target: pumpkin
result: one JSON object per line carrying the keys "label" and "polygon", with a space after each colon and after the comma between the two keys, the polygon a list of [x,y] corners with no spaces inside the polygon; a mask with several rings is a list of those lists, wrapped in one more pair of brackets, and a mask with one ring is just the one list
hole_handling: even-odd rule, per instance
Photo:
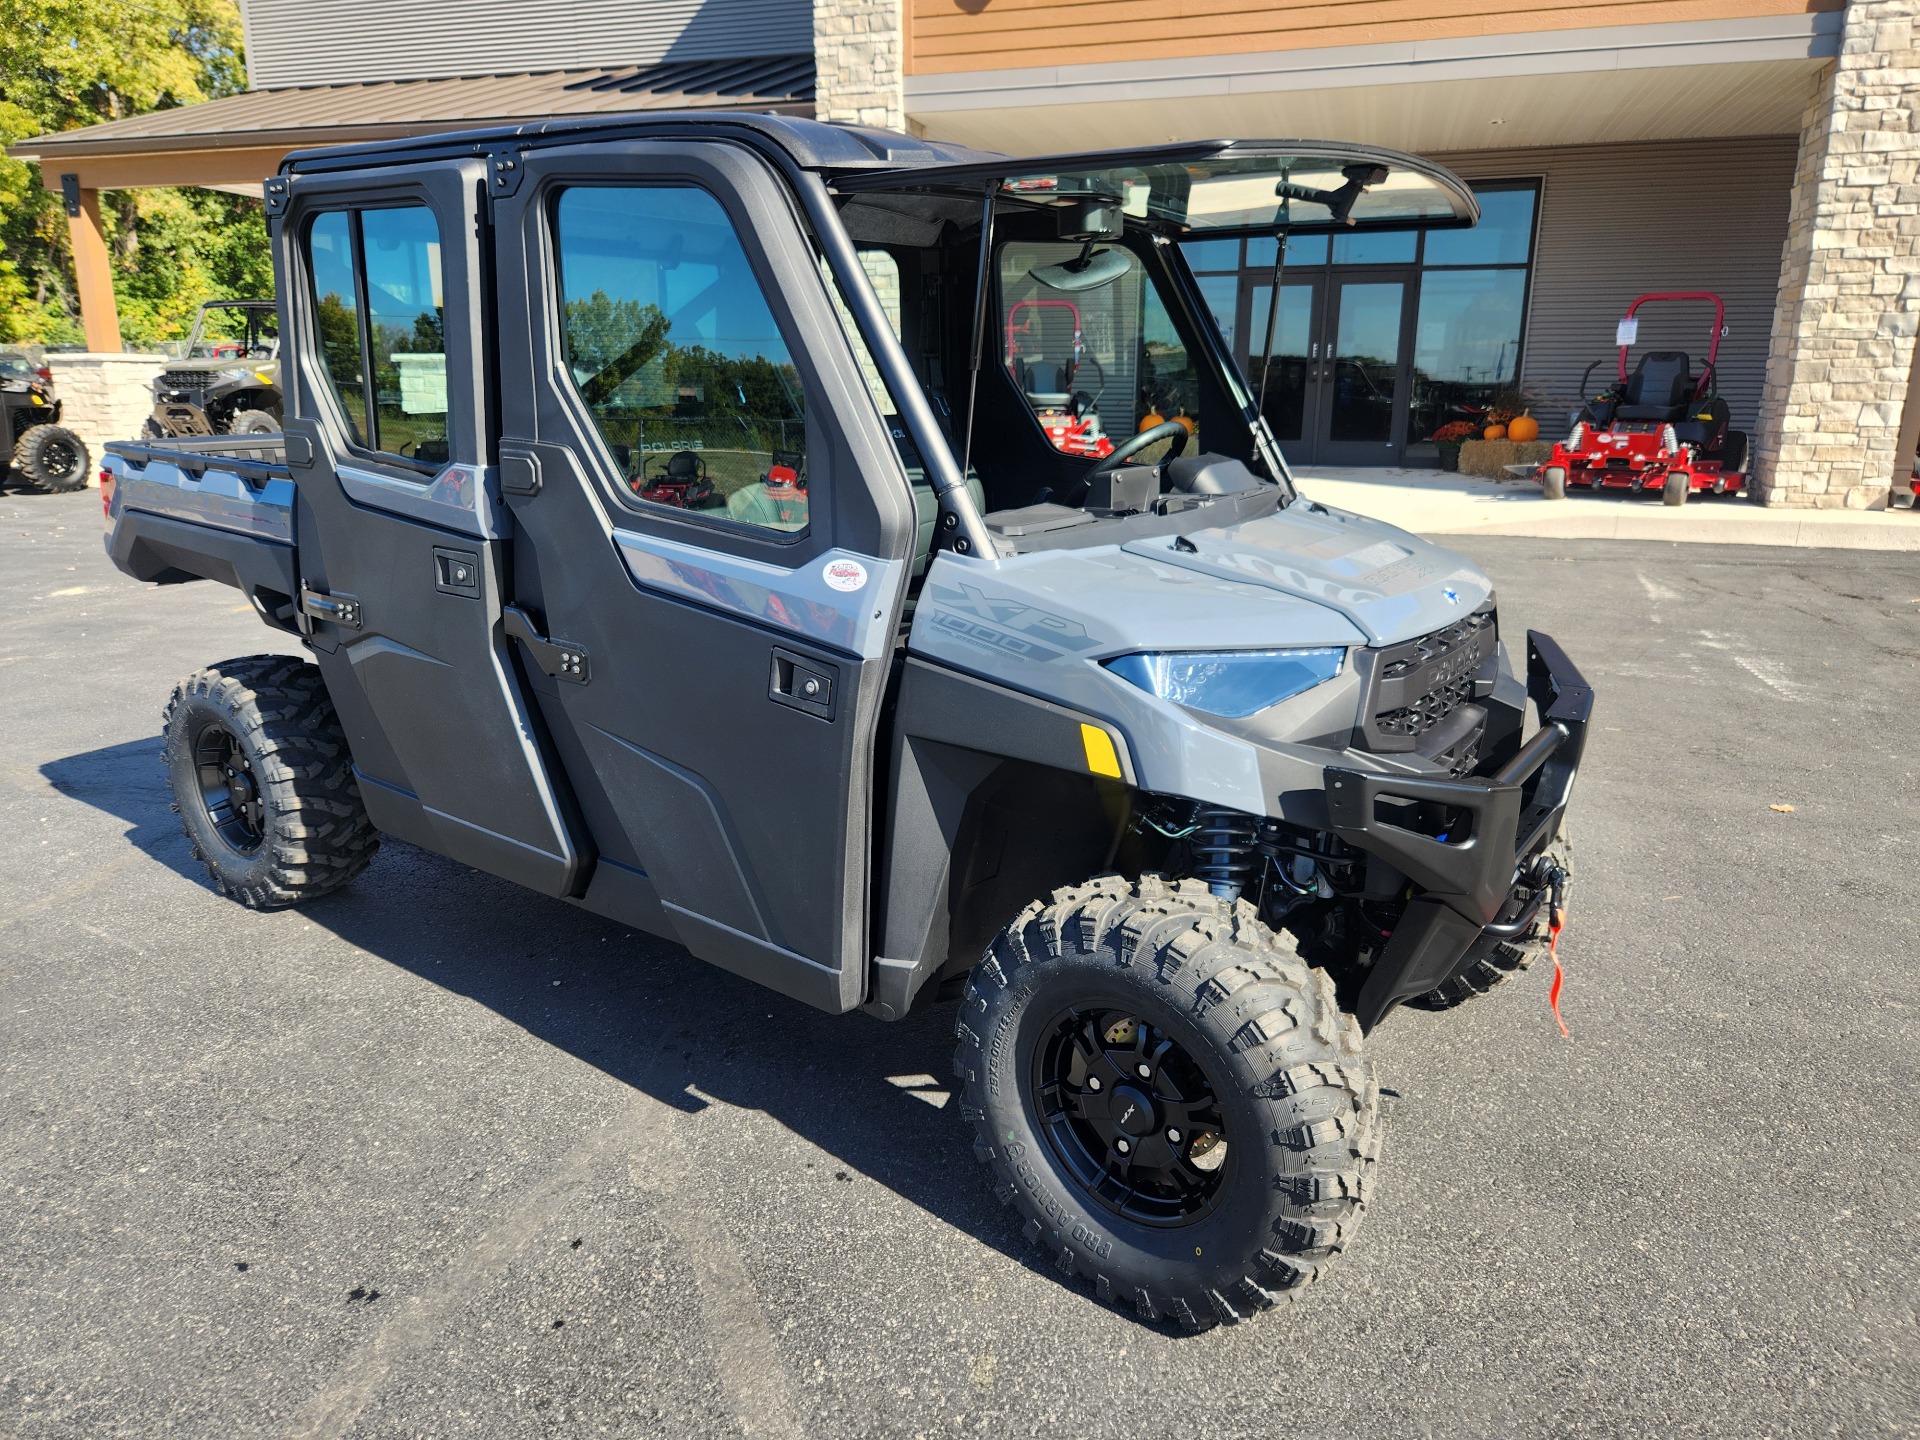
{"label": "pumpkin", "polygon": [[1185,427],[1190,437],[1197,435],[1197,422],[1185,414],[1179,414],[1170,418]]}
{"label": "pumpkin", "polygon": [[1539,434],[1539,423],[1529,415],[1523,415],[1513,420],[1509,425],[1507,431],[1508,438],[1517,442],[1531,442],[1537,439]]}
{"label": "pumpkin", "polygon": [[1140,419],[1136,433],[1144,432],[1165,422],[1165,417],[1158,413],[1157,410],[1151,409]]}
{"label": "pumpkin", "polygon": [[1482,433],[1482,438],[1491,441],[1506,438],[1508,431],[1506,426],[1498,423],[1486,426]]}

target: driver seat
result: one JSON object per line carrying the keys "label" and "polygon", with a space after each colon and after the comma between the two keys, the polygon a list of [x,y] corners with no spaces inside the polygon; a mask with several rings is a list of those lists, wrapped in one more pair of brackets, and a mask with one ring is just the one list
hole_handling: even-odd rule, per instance
{"label": "driver seat", "polygon": [[1695,388],[1688,355],[1683,352],[1667,351],[1650,351],[1642,356],[1627,384],[1615,416],[1621,420],[1645,422],[1667,422],[1685,419]]}

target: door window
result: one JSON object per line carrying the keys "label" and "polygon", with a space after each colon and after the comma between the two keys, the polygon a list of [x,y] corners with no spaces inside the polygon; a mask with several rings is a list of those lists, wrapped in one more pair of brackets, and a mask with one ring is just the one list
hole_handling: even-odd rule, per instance
{"label": "door window", "polygon": [[691,510],[786,534],[806,529],[809,515],[805,404],[800,375],[733,226],[717,199],[699,188],[579,186],[561,191],[554,208],[565,363],[627,490],[641,502]]}
{"label": "door window", "polygon": [[344,416],[352,444],[425,467],[436,467],[449,460],[444,301],[439,230],[431,211],[422,205],[393,208],[323,212],[312,221],[306,242],[323,372]]}

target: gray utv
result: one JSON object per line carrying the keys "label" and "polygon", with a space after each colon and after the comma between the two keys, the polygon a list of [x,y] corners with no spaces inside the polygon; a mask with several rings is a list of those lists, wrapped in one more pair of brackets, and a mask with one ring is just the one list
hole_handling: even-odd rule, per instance
{"label": "gray utv", "polygon": [[975,1152],[1034,1244],[1108,1301],[1194,1328],[1247,1317],[1314,1279],[1351,1238],[1371,1198],[1381,1121],[1364,1035],[1400,1002],[1461,999],[1528,960],[1562,897],[1556,841],[1588,727],[1589,688],[1550,637],[1504,635],[1489,578],[1462,557],[1301,495],[1181,255],[1190,238],[1474,223],[1475,201],[1455,176],[1404,154],[1323,142],[1218,142],[1025,160],[778,117],[680,115],[562,122],[296,154],[266,186],[284,323],[285,437],[110,447],[112,558],[136,578],[232,583],[309,654],[227,660],[185,680],[165,715],[165,756],[186,831],[219,890],[256,908],[310,902],[355,878],[386,833],[682,944],[696,956],[826,1010],[895,1019],[928,1002],[955,1004],[959,1089]]}
{"label": "gray utv", "polygon": [[279,374],[280,329],[276,303],[270,300],[211,301],[202,305],[182,358],[171,362],[153,382],[154,407],[145,428],[146,438],[184,437],[278,433],[284,416]]}

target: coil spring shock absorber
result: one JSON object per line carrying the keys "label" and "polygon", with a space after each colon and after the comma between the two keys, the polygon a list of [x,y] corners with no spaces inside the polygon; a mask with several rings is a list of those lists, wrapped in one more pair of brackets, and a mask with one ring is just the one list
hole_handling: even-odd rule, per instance
{"label": "coil spring shock absorber", "polygon": [[1208,884],[1212,893],[1229,901],[1239,898],[1255,871],[1258,822],[1251,816],[1222,807],[1200,806],[1195,813],[1194,830],[1188,841],[1194,860],[1194,874]]}

